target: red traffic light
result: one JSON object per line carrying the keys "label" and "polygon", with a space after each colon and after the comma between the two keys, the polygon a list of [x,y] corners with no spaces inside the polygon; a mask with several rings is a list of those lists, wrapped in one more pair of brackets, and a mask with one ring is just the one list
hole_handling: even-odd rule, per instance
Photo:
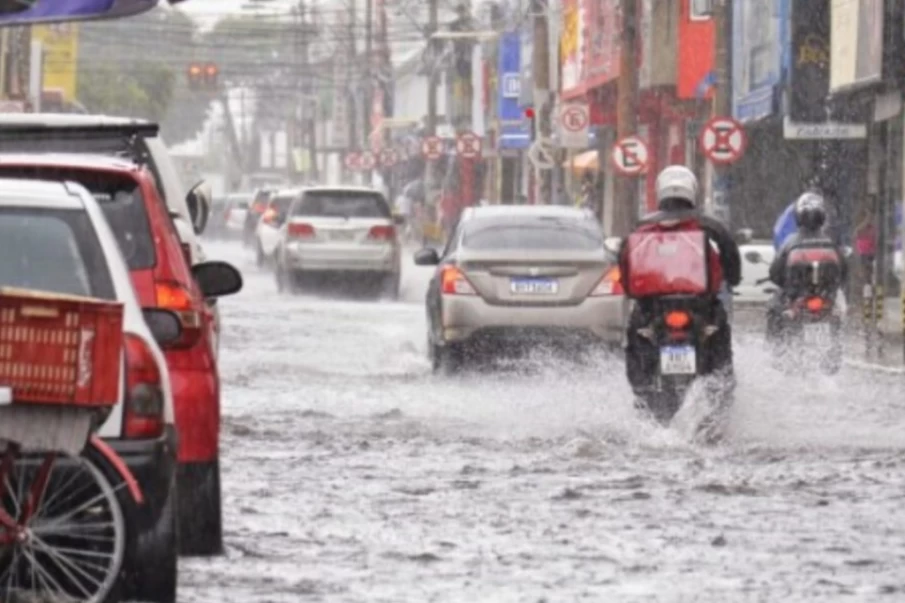
{"label": "red traffic light", "polygon": [[218,69],[216,65],[212,64],[208,64],[205,68],[205,72],[208,77],[216,77],[218,73]]}
{"label": "red traffic light", "polygon": [[202,73],[202,68],[198,65],[191,65],[189,68],[188,72],[190,77],[197,77],[201,75]]}

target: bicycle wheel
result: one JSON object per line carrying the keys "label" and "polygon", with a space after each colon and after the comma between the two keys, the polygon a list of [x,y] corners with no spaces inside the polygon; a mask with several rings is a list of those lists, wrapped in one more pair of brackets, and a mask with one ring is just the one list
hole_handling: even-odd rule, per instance
{"label": "bicycle wheel", "polygon": [[51,453],[23,457],[17,445],[7,445],[0,462],[0,600],[9,603],[20,601],[58,601],[70,603],[111,603],[118,593],[127,549],[126,519],[115,487],[89,454],[75,458]]}

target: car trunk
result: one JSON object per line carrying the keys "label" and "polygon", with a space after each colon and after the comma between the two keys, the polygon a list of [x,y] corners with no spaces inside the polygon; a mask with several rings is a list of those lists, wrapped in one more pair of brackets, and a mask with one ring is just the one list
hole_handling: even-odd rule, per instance
{"label": "car trunk", "polygon": [[486,251],[472,254],[460,253],[457,264],[485,301],[495,305],[573,305],[581,303],[600,281],[611,262],[606,255],[600,252],[507,250],[490,252]]}
{"label": "car trunk", "polygon": [[312,242],[329,243],[333,245],[358,245],[368,242],[368,238],[372,228],[376,226],[387,226],[387,220],[383,218],[353,218],[313,217],[309,218],[301,217],[296,217],[291,219],[290,224],[307,224],[313,226],[315,233],[315,237]]}

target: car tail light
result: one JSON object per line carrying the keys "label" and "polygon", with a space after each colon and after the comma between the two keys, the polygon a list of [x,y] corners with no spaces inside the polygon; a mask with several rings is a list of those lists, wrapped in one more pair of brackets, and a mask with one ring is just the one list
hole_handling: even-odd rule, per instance
{"label": "car tail light", "polygon": [[441,289],[443,294],[454,295],[475,295],[476,291],[461,270],[453,266],[447,266],[443,268],[441,275]]}
{"label": "car tail light", "polygon": [[817,313],[821,311],[824,307],[824,300],[819,297],[809,297],[805,303],[806,307],[809,311],[813,313]]}
{"label": "car tail light", "polygon": [[368,235],[368,239],[380,241],[394,241],[396,234],[394,226],[379,225],[371,228]]}
{"label": "car tail light", "polygon": [[266,204],[262,202],[257,202],[253,204],[252,208],[252,212],[258,214],[262,214],[266,209]]}
{"label": "car tail light", "polygon": [[311,224],[290,224],[287,229],[289,237],[300,239],[307,239],[314,238],[315,234],[315,229]]}
{"label": "car tail light", "polygon": [[613,266],[606,272],[601,280],[590,294],[593,297],[599,296],[624,295],[624,291],[621,284],[621,274],[619,266]]}
{"label": "car tail light", "polygon": [[681,311],[670,311],[665,316],[665,322],[668,327],[673,330],[681,330],[686,328],[691,322],[691,317],[687,312]]}
{"label": "car tail light", "polygon": [[158,307],[172,311],[179,317],[183,328],[183,333],[179,340],[167,347],[180,348],[191,347],[201,338],[203,323],[201,313],[196,309],[195,302],[190,291],[178,283],[166,282],[157,282],[156,287],[156,298]]}
{"label": "car tail light", "polygon": [[162,435],[164,428],[164,396],[159,367],[148,344],[141,337],[126,333],[124,341],[126,364],[126,384],[124,414],[124,435],[128,438],[154,438]]}
{"label": "car tail light", "polygon": [[261,221],[266,224],[271,224],[275,220],[277,213],[275,209],[271,208],[265,211],[261,217]]}

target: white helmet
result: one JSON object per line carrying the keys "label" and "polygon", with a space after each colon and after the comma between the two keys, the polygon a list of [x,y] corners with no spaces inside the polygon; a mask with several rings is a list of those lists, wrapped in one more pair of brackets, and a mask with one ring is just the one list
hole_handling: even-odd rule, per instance
{"label": "white helmet", "polygon": [[695,209],[699,188],[697,179],[693,172],[685,166],[673,165],[663,169],[657,177],[655,188],[659,209],[664,211],[680,209]]}

